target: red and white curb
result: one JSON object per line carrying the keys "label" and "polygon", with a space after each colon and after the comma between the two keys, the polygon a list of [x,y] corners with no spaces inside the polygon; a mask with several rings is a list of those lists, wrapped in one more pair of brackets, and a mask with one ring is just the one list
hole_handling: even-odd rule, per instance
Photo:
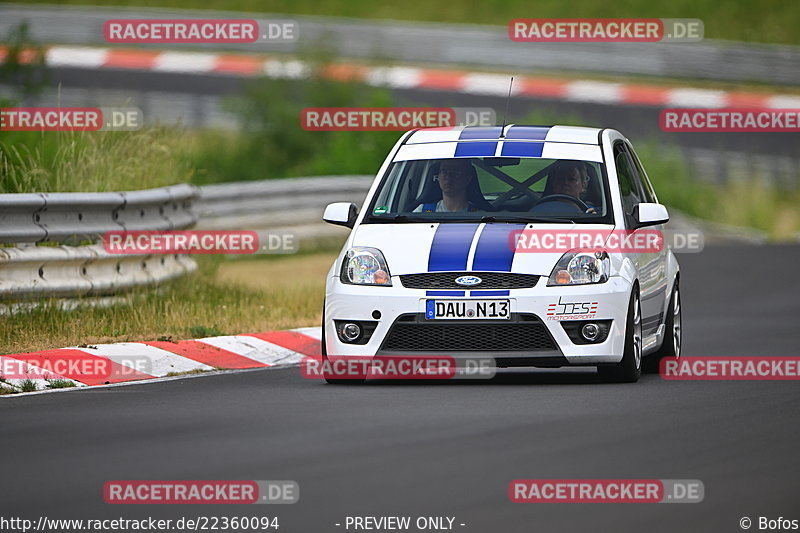
{"label": "red and white curb", "polygon": [[[568,80],[544,77],[516,75],[512,95],[516,96],[590,103],[668,107],[695,107],[712,108],[735,107],[770,108],[800,108],[800,95],[718,90],[686,87],[665,87],[652,84],[634,84],[584,80]],[[190,74],[211,74],[245,76],[265,76],[275,78],[303,78],[309,73],[310,65],[302,61],[243,54],[160,51],[74,46],[52,46],[46,50],[45,61],[48,66],[96,69],[122,69]],[[469,94],[505,96],[508,92],[509,74],[505,74],[403,66],[375,67],[343,62],[338,62],[327,66],[322,74],[328,78],[361,81],[372,85],[392,88],[440,90]],[[31,54],[23,54],[22,61],[31,60]],[[0,60],[6,53],[0,48]]]}
{"label": "red and white curb", "polygon": [[[321,329],[316,327],[289,330],[203,338],[195,340],[132,342],[90,345],[0,356],[0,366],[6,374],[0,386],[20,390],[24,382],[29,387],[35,383],[37,391],[70,389],[52,389],[48,386],[55,380],[71,382],[76,387],[88,387],[162,378],[189,372],[273,367],[298,364],[304,356],[320,356]],[[103,368],[102,374],[85,370]]]}

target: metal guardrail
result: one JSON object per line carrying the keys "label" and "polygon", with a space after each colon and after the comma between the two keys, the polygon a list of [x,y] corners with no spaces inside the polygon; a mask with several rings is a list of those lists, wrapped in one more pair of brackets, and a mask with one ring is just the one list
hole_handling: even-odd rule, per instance
{"label": "metal guardrail", "polygon": [[36,246],[9,248],[0,248],[0,300],[11,300],[52,297],[96,296],[114,294],[140,286],[154,285],[190,273],[196,269],[196,263],[186,255],[158,255],[110,254],[98,245],[80,246]]}
{"label": "metal guardrail", "polygon": [[51,242],[61,243],[95,239],[107,231],[122,230],[163,230],[184,228],[196,223],[196,216],[191,209],[191,202],[197,195],[197,190],[193,185],[182,184],[168,187],[128,192],[85,193],[60,193],[6,194],[0,195],[0,243],[28,243]]}
{"label": "metal guardrail", "polygon": [[218,184],[201,187],[196,209],[199,217],[199,227],[210,229],[259,228],[322,222],[321,216],[325,206],[330,203],[340,201],[351,201],[360,202],[365,196],[375,176],[320,176]]}
{"label": "metal guardrail", "polygon": [[196,223],[197,217],[193,210],[193,202],[199,193],[194,186],[184,184],[169,187],[129,192],[0,194],[0,243],[16,245],[0,248],[0,300],[19,300],[35,298],[112,294],[138,286],[151,285],[183,275],[196,269],[196,265],[190,257],[179,255],[109,254],[97,241],[108,231],[131,230],[163,230],[188,228]]}
{"label": "metal guardrail", "polygon": [[361,200],[372,182],[373,176],[328,176],[229,183],[199,187],[184,184],[162,188],[128,192],[0,194],[0,242],[14,247],[0,247],[0,301],[28,300],[47,297],[99,296],[118,293],[135,287],[153,285],[196,271],[197,264],[187,255],[109,254],[97,241],[106,231],[187,229],[196,225],[206,229],[243,229],[319,223],[324,206],[331,202]]}
{"label": "metal guardrail", "polygon": [[474,65],[525,72],[537,69],[580,72],[592,72],[735,81],[763,81],[791,85],[800,85],[800,46],[744,43],[708,40],[698,43],[521,43],[511,41],[504,26],[404,22],[312,16],[297,16],[188,10],[131,8],[30,6],[19,4],[2,4],[0,8],[0,35],[6,35],[10,28],[23,20],[29,20],[33,37],[42,42],[66,44],[104,44],[102,26],[106,20],[116,18],[214,18],[295,19],[299,26],[299,40],[293,43],[250,43],[242,45],[198,44],[194,48],[240,49],[250,52],[295,53],[309,45],[322,42],[329,52],[347,57],[360,58],[379,57],[390,60],[424,63]]}

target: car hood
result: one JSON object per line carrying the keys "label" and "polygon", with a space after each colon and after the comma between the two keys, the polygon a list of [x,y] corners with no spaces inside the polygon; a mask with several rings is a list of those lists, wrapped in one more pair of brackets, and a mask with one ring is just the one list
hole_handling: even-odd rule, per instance
{"label": "car hood", "polygon": [[524,250],[515,246],[514,234],[527,230],[539,232],[553,232],[596,231],[604,241],[614,228],[610,225],[563,224],[478,223],[404,223],[400,224],[364,224],[357,227],[352,236],[351,245],[377,248],[382,252],[387,262],[391,276],[436,271],[504,271],[548,276],[558,260],[566,250],[543,251],[539,248],[528,248]]}

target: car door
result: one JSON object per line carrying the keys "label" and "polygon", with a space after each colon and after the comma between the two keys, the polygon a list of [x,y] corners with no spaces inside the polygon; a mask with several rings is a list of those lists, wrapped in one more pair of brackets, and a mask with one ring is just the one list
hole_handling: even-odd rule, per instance
{"label": "car door", "polygon": [[[651,270],[648,274],[654,289],[651,298],[654,309],[654,316],[649,319],[653,322],[652,327],[655,332],[659,324],[663,323],[663,314],[666,304],[668,284],[667,275],[667,255],[668,251],[666,241],[662,249],[656,253],[642,254],[652,257],[648,264]],[[633,164],[634,177],[638,183],[644,202],[653,203],[659,203],[645,171],[632,146],[627,143],[625,147]],[[665,225],[658,225],[647,228],[661,232],[664,236]],[[643,323],[643,333],[649,329],[650,324]]]}
{"label": "car door", "polygon": [[[654,253],[640,252],[635,252],[631,255],[639,273],[643,336],[655,333],[660,322],[664,299],[665,257],[663,252]],[[642,232],[645,228],[637,230],[633,213],[635,207],[640,203],[648,201],[644,192],[640,178],[627,145],[622,141],[617,141],[613,146],[614,161],[618,177],[622,204],[625,217],[625,229]],[[661,229],[657,226],[645,229]]]}

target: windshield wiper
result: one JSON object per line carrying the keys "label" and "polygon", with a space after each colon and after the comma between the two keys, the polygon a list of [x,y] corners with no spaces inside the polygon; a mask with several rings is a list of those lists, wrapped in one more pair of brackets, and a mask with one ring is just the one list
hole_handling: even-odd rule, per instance
{"label": "windshield wiper", "polygon": [[574,220],[570,219],[554,217],[530,217],[508,216],[485,216],[481,218],[481,222],[485,223],[498,222],[509,222],[532,223],[536,222],[543,223],[568,223],[575,224]]}
{"label": "windshield wiper", "polygon": [[393,223],[415,221],[432,222],[436,222],[425,216],[418,216],[399,214],[391,216],[370,216],[369,219],[371,221],[387,223]]}
{"label": "windshield wiper", "polygon": [[399,214],[387,216],[370,216],[368,220],[371,222],[390,223],[418,222],[441,223],[465,222],[498,223],[554,223],[575,224],[575,220],[560,217],[502,216],[486,215],[479,219],[472,217],[432,217],[428,214]]}

